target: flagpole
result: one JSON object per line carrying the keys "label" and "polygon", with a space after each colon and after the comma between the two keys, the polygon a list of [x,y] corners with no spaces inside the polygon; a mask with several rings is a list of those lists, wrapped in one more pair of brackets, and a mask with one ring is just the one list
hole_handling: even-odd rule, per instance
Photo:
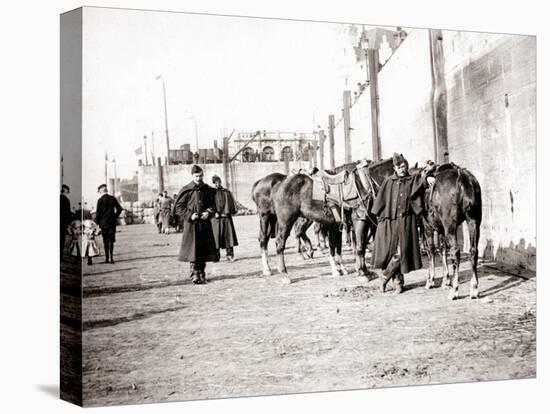
{"label": "flagpole", "polygon": [[104,182],[107,186],[108,184],[108,156],[106,152],[105,154],[104,171]]}

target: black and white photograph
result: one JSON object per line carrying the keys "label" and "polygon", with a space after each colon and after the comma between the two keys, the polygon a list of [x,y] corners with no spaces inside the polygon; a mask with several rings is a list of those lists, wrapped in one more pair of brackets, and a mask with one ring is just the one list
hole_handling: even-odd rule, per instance
{"label": "black and white photograph", "polygon": [[536,36],[527,35],[381,25],[141,10],[84,7],[61,14],[61,131],[60,176],[61,398],[84,407],[533,378],[537,375],[536,302],[537,213],[536,208]]}

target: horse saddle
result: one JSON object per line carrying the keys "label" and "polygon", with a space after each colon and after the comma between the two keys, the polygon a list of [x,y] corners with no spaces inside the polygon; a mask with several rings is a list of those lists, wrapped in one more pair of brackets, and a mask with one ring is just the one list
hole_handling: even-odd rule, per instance
{"label": "horse saddle", "polygon": [[346,180],[347,179],[349,174],[348,171],[344,170],[340,172],[335,174],[332,174],[328,173],[325,171],[319,171],[319,174],[324,183],[328,185],[336,185],[343,184]]}
{"label": "horse saddle", "polygon": [[326,202],[331,202],[340,205],[348,201],[354,200],[359,196],[356,190],[353,173],[350,175],[348,171],[344,170],[336,174],[331,174],[321,171],[319,175],[320,179],[316,177],[313,180],[313,193],[312,195],[314,200],[320,200]]}

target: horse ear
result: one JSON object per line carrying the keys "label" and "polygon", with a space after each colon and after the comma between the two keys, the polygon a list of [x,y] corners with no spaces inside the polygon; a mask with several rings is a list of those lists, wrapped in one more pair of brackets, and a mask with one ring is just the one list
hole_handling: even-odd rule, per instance
{"label": "horse ear", "polygon": [[418,166],[418,162],[416,162],[414,166],[414,168],[417,168]]}

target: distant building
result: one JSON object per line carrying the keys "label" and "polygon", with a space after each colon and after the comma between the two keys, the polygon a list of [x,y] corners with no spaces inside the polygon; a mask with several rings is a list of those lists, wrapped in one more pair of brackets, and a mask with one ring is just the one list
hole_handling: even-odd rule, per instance
{"label": "distant building", "polygon": [[256,135],[256,131],[252,132],[240,132],[233,136],[229,144],[229,155],[232,156],[242,149],[236,160],[243,162],[258,162],[293,161],[309,161],[311,157],[311,152],[316,137],[313,132],[281,131],[261,131],[259,136],[251,140]]}

